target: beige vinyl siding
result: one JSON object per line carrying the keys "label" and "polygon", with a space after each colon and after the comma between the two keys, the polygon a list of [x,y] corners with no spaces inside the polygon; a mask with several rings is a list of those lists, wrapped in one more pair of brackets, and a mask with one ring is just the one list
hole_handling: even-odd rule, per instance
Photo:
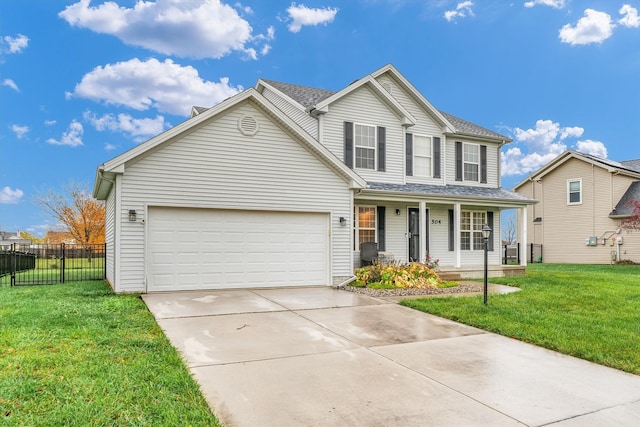
{"label": "beige vinyl siding", "polygon": [[284,113],[291,118],[306,131],[315,138],[318,139],[318,120],[307,113],[298,105],[293,104],[289,101],[282,97],[277,93],[266,87],[261,94]]}
{"label": "beige vinyl siding", "polygon": [[441,151],[440,155],[441,173],[441,178],[410,176],[406,177],[406,181],[410,183],[444,184],[444,151],[445,139],[441,127],[436,121],[434,117],[419,104],[419,101],[414,98],[395,82],[396,81],[386,74],[377,78],[377,80],[384,88],[390,88],[390,95],[394,98],[416,119],[416,124],[408,128],[407,132],[416,135],[423,135],[431,137],[441,137]]}
{"label": "beige vinyl siding", "polygon": [[[458,137],[454,135],[448,135],[446,145],[446,156],[446,168],[443,170],[446,175],[446,183],[452,185],[478,186],[483,187],[498,187],[500,182],[499,172],[500,150],[499,143],[480,142],[466,138]],[[455,156],[455,142],[467,143],[487,146],[487,183],[485,184],[479,181],[456,181]]]}
{"label": "beige vinyl siding", "polygon": [[[350,217],[351,191],[346,183],[317,158],[304,148],[249,102],[244,102],[190,132],[166,144],[135,163],[127,164],[122,185],[122,206],[119,219],[122,223],[121,260],[121,290],[144,290],[144,255],[145,211],[150,206],[169,206],[284,211],[329,212],[331,216],[333,271],[333,276],[347,276],[351,274],[350,255],[351,228],[339,225],[339,216]],[[245,115],[255,116],[259,123],[259,133],[253,137],[245,136],[238,131],[237,120]],[[128,222],[126,215],[129,209],[139,212],[137,223]]]}
{"label": "beige vinyl siding", "polygon": [[[591,236],[607,236],[618,228],[618,221],[610,219],[608,215],[616,203],[633,180],[619,175],[611,175],[607,170],[578,159],[570,159],[543,177],[542,182],[544,189],[544,203],[542,217],[544,262],[563,263],[585,263],[594,264],[611,262],[611,252],[616,247],[611,247],[609,239],[605,245],[587,246],[584,242]],[[582,179],[582,204],[567,205],[567,180]],[[631,236],[623,232],[624,245],[621,250],[634,251],[634,238],[624,239]]]}
{"label": "beige vinyl siding", "polygon": [[114,287],[115,281],[115,223],[114,219],[116,208],[116,194],[115,187],[112,188],[106,200],[105,205],[106,209],[105,222],[106,264],[106,280]]}
{"label": "beige vinyl siding", "polygon": [[368,181],[373,181],[393,183],[404,183],[404,130],[400,123],[400,118],[379,98],[367,86],[363,86],[328,106],[330,111],[324,115],[323,124],[323,144],[339,158],[344,161],[344,121],[373,126],[382,126],[386,128],[386,172],[380,172],[373,170],[353,168],[357,173]]}

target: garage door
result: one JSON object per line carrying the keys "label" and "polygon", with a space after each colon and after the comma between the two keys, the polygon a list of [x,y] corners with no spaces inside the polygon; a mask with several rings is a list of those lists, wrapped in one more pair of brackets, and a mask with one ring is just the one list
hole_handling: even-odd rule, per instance
{"label": "garage door", "polygon": [[148,214],[149,240],[148,291],[219,289],[224,288],[323,285],[328,283],[329,259],[328,240],[329,214],[308,213],[172,208],[151,207]]}

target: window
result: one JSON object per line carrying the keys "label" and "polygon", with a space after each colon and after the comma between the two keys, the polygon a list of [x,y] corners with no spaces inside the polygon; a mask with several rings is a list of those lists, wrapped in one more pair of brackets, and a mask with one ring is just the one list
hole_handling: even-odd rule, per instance
{"label": "window", "polygon": [[571,205],[580,204],[582,203],[581,197],[582,189],[582,179],[571,179],[567,181],[567,204]]}
{"label": "window", "polygon": [[469,144],[465,143],[463,146],[463,161],[464,181],[479,181],[480,150],[480,146],[476,144]]}
{"label": "window", "polygon": [[414,147],[414,153],[413,176],[432,177],[432,142],[431,137],[418,135],[414,135],[413,141]]}
{"label": "window", "polygon": [[376,242],[376,206],[357,206],[355,210],[354,232],[355,236],[354,242],[356,243],[356,250],[360,250],[361,244],[365,242]]}
{"label": "window", "polygon": [[376,127],[374,126],[355,124],[354,135],[355,157],[355,167],[365,169],[375,169],[376,161]]}
{"label": "window", "polygon": [[486,212],[468,211],[461,211],[461,250],[484,250],[484,240],[482,234],[482,228],[487,222],[487,217]]}

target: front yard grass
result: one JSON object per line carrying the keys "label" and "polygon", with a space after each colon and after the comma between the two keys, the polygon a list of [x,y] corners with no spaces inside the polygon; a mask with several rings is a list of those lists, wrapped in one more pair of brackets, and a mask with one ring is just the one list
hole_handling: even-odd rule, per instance
{"label": "front yard grass", "polygon": [[138,295],[114,295],[104,281],[85,281],[48,286],[16,287],[0,286],[0,424],[32,426],[45,425],[86,426],[90,425],[131,426],[197,426],[220,426],[177,352],[170,344]]}
{"label": "front yard grass", "polygon": [[589,265],[533,264],[528,266],[526,277],[491,278],[490,282],[520,287],[522,291],[505,295],[490,295],[487,307],[482,304],[482,297],[464,297],[430,298],[401,301],[403,305],[557,351],[635,374],[640,376],[640,265]]}

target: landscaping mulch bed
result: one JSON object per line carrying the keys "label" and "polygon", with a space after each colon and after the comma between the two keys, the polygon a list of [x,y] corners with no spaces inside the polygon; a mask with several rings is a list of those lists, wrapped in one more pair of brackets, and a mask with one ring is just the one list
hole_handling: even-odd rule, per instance
{"label": "landscaping mulch bed", "polygon": [[338,289],[342,289],[348,291],[375,297],[413,296],[418,295],[438,295],[477,292],[482,292],[483,288],[483,283],[463,281],[456,287],[440,288],[408,288],[386,289],[375,289],[359,287],[355,287],[347,285],[338,287]]}

